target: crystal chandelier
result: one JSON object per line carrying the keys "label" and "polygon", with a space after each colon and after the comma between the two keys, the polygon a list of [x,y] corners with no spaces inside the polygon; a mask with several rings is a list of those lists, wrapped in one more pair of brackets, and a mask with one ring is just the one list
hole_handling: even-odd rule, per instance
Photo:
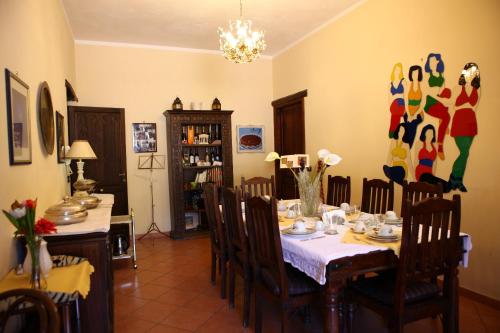
{"label": "crystal chandelier", "polygon": [[251,62],[259,57],[261,53],[265,50],[266,46],[264,39],[264,31],[252,31],[251,27],[252,23],[251,20],[244,20],[242,14],[242,0],[240,0],[240,18],[235,21],[229,21],[229,30],[225,31],[222,27],[218,28],[220,48],[225,58],[236,63],[247,63]]}

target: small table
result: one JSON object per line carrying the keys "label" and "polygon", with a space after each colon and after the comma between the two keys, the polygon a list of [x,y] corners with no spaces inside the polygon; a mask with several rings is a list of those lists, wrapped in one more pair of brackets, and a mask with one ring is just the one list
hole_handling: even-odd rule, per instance
{"label": "small table", "polygon": [[[71,323],[69,311],[69,306],[72,302],[76,303],[78,313],[78,299],[80,295],[85,300],[90,290],[90,275],[95,271],[86,258],[63,255],[57,256],[52,256],[53,267],[48,276],[45,280],[46,284],[46,289],[44,290],[56,305],[62,307],[62,325],[65,332],[70,332],[71,328]],[[16,275],[15,270],[11,270],[0,282],[0,293],[13,289],[30,288],[30,277],[28,274]]]}

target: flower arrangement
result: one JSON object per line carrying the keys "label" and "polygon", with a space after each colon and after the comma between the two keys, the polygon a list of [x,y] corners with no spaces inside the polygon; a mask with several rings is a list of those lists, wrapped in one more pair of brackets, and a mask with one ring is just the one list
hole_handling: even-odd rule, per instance
{"label": "flower arrangement", "polygon": [[[301,209],[304,216],[313,216],[317,215],[319,206],[321,202],[320,197],[321,180],[327,168],[337,164],[342,160],[342,158],[326,149],[320,149],[317,153],[319,166],[316,170],[312,169],[306,168],[302,159],[301,164],[297,171],[296,171],[286,163],[286,167],[291,170],[297,182],[301,204]],[[275,152],[270,152],[265,159],[265,161],[270,162],[281,159],[280,155]]]}
{"label": "flower arrangement", "polygon": [[57,232],[56,225],[52,222],[43,218],[38,219],[35,224],[37,200],[28,199],[20,203],[16,200],[11,206],[11,211],[2,210],[5,215],[16,229],[15,234],[17,236],[24,236],[28,248],[31,256],[32,270],[31,282],[33,287],[40,288],[40,273],[39,250],[42,239],[42,235],[49,234]]}

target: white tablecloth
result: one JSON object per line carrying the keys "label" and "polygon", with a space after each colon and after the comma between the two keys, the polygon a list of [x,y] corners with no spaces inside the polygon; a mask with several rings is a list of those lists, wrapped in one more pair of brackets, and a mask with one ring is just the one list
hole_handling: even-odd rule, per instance
{"label": "white tablecloth", "polygon": [[82,234],[98,232],[107,232],[110,230],[111,210],[114,203],[114,194],[93,194],[97,197],[102,200],[97,208],[88,210],[88,216],[84,222],[61,226],[57,226],[57,233],[49,236],[60,236],[78,234]]}
{"label": "white tablecloth", "polygon": [[[284,260],[289,263],[315,280],[323,286],[326,282],[326,268],[329,262],[340,258],[363,254],[379,250],[387,250],[388,248],[382,245],[378,246],[371,245],[342,243],[341,241],[345,233],[350,228],[347,226],[337,226],[338,235],[324,235],[326,237],[315,239],[310,238],[323,236],[323,232],[319,231],[311,235],[303,236],[297,236],[281,235],[281,240]],[[463,266],[467,268],[468,260],[468,253],[472,247],[471,239],[469,235],[461,233],[464,238],[464,249]],[[300,239],[311,239],[306,241]]]}

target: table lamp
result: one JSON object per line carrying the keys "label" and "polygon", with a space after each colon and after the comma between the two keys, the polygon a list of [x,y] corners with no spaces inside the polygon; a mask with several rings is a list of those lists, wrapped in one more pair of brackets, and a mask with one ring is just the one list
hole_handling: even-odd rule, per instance
{"label": "table lamp", "polygon": [[[98,159],[94,152],[92,148],[87,140],[75,140],[72,144],[69,151],[66,156],[67,159],[76,159],[80,161],[76,162],[77,166],[77,171],[78,175],[77,180],[73,186],[79,191],[84,190],[82,191],[86,192],[81,194],[87,194],[85,186],[78,186],[77,184],[85,185],[86,181],[84,177],[84,162],[81,160],[90,159]],[[93,187],[96,181],[91,181]]]}

